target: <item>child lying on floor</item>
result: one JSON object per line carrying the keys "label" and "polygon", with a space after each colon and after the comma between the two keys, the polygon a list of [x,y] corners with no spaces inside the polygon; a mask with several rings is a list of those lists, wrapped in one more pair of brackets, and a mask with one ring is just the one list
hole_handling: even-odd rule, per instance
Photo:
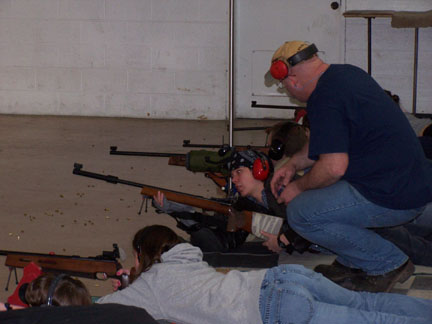
{"label": "child lying on floor", "polygon": [[[97,303],[116,303],[141,307],[145,309],[156,319],[165,319],[178,323],[236,324],[273,323],[321,323],[344,324],[348,323],[363,324],[430,324],[432,320],[432,301],[398,294],[354,292],[341,287],[319,274],[298,265],[283,265],[266,270],[243,272],[233,270],[225,274],[220,273],[203,262],[201,250],[187,243],[181,243],[177,235],[167,227],[159,225],[152,225],[139,230],[135,235],[132,243],[135,255],[135,268],[131,269],[131,278],[133,282],[129,287],[100,298]],[[128,271],[121,269],[119,275]]]}

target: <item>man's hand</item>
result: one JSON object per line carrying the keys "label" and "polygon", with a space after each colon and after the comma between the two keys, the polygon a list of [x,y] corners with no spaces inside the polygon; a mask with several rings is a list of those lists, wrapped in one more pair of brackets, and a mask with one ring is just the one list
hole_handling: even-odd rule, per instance
{"label": "man's hand", "polygon": [[294,182],[291,182],[287,185],[286,186],[277,198],[277,202],[280,204],[283,203],[286,205],[290,202],[298,195],[303,191],[299,189],[299,188],[296,181],[292,181]]}
{"label": "man's hand", "polygon": [[276,171],[275,172],[271,181],[271,190],[273,194],[276,198],[279,197],[281,190],[289,184],[291,180],[294,176],[296,171],[294,166],[292,165],[288,162],[287,164],[281,167]]}

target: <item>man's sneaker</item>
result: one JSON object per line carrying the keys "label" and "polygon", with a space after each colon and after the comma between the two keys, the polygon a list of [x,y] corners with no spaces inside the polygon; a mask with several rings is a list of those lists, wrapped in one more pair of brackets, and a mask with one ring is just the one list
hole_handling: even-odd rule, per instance
{"label": "man's sneaker", "polygon": [[402,283],[409,279],[414,272],[415,268],[412,262],[409,260],[398,268],[394,270],[383,275],[374,276],[370,275],[362,275],[351,278],[348,278],[342,282],[339,282],[338,284],[348,289],[357,291],[380,292],[389,292],[397,282]]}
{"label": "man's sneaker", "polygon": [[343,281],[348,278],[352,278],[361,275],[366,275],[366,273],[360,269],[351,268],[343,265],[336,260],[330,265],[319,265],[314,268],[314,271],[320,273],[333,282],[338,283]]}

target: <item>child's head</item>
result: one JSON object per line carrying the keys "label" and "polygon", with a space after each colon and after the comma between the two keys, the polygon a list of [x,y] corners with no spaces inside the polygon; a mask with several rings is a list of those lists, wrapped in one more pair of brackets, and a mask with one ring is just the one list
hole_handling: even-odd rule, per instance
{"label": "child's head", "polygon": [[292,157],[296,153],[300,151],[307,143],[309,139],[309,130],[307,127],[303,126],[291,121],[286,122],[277,124],[270,130],[270,144],[269,157],[275,161],[280,160],[283,156]]}
{"label": "child's head", "polygon": [[267,156],[260,152],[249,150],[246,151],[240,151],[234,153],[230,161],[231,178],[237,190],[241,196],[255,196],[255,192],[259,193],[259,197],[263,188],[263,182],[272,171],[272,166]]}
{"label": "child's head", "polygon": [[388,95],[393,99],[393,101],[399,105],[400,101],[400,99],[398,95],[396,94],[392,94],[392,92],[388,90],[384,90],[387,94]]}
{"label": "child's head", "polygon": [[232,181],[235,186],[237,191],[242,197],[251,196],[255,196],[254,192],[259,190],[260,193],[263,188],[263,181],[254,178],[251,169],[242,166],[231,171],[231,177]]}
{"label": "child's head", "polygon": [[60,275],[49,273],[40,276],[28,284],[25,294],[26,302],[31,306],[40,306],[44,305],[53,306],[91,305],[91,297],[85,285],[79,280],[63,274]]}
{"label": "child's head", "polygon": [[151,225],[143,228],[136,233],[132,242],[133,248],[136,254],[136,275],[138,275],[142,272],[149,270],[154,263],[160,263],[161,259],[160,258],[162,254],[170,249],[174,246],[182,241],[175,232],[166,226],[158,225]]}

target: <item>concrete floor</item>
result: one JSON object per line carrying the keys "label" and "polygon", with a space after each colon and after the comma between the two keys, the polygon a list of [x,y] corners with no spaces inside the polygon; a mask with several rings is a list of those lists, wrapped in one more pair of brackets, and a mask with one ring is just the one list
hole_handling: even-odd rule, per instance
{"label": "concrete floor", "polygon": [[[133,234],[141,227],[157,223],[175,227],[175,223],[169,215],[156,214],[150,206],[147,213],[137,214],[142,200],[139,188],[118,184],[112,184],[72,174],[74,162],[83,163],[83,170],[114,175],[123,179],[209,197],[223,197],[223,192],[201,174],[188,171],[184,167],[168,166],[168,158],[138,157],[109,155],[110,146],[117,145],[119,150],[185,153],[192,149],[182,147],[183,139],[190,139],[192,143],[222,144],[223,138],[228,142],[227,123],[220,121],[169,121],[136,119],[0,115],[0,250],[7,250],[46,253],[53,252],[64,255],[97,256],[104,250],[112,250],[112,244],[117,242],[126,253],[127,258],[121,263],[127,267],[132,266],[132,250],[130,245]],[[263,131],[236,132],[236,144],[265,145],[265,135]],[[101,295],[110,291],[110,282],[85,280],[94,295]],[[0,266],[0,300],[4,300],[10,293],[4,290],[9,272],[7,267]],[[246,120],[237,122],[235,127],[273,125],[276,121],[260,121]],[[10,283],[11,292],[16,284]]]}
{"label": "concrete floor", "polygon": [[[132,249],[130,245],[133,234],[141,227],[151,224],[163,224],[175,228],[175,223],[168,215],[156,214],[150,206],[147,213],[137,214],[142,200],[139,188],[118,184],[112,184],[71,174],[74,162],[83,163],[83,170],[114,175],[123,179],[209,197],[222,197],[223,193],[208,179],[199,173],[194,174],[181,167],[169,166],[166,158],[138,157],[109,155],[110,146],[117,145],[119,150],[185,153],[191,149],[182,147],[183,139],[190,139],[192,143],[221,144],[223,135],[228,142],[227,124],[221,121],[173,121],[109,118],[61,117],[0,115],[0,250],[7,250],[46,253],[53,252],[64,255],[97,256],[104,250],[112,250],[112,243],[118,243],[127,256],[121,263],[126,267],[132,266]],[[323,262],[330,263],[334,256],[306,255],[285,255],[281,258],[283,263],[300,263],[310,267]],[[235,132],[235,143],[243,145],[263,145],[265,141],[264,131]],[[102,295],[111,291],[110,282],[84,280],[93,295]],[[16,287],[13,281],[7,293],[1,285],[6,285],[9,272],[7,267],[0,266],[0,300],[4,301]],[[272,120],[237,120],[235,127],[272,125],[278,121]],[[407,293],[432,299],[431,290],[421,289]],[[418,267],[416,271],[432,273],[430,268]],[[184,237],[184,232],[174,229]]]}

